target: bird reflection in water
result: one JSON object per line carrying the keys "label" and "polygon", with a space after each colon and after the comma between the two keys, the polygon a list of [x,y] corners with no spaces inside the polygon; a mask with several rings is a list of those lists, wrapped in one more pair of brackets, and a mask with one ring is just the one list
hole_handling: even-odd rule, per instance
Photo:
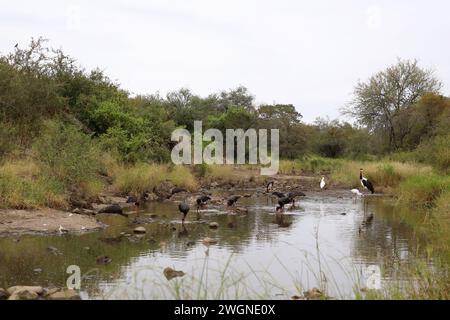
{"label": "bird reflection in water", "polygon": [[180,230],[178,232],[178,237],[180,238],[189,236],[189,234],[188,229],[187,229],[185,224],[181,224]]}
{"label": "bird reflection in water", "polygon": [[275,222],[279,227],[286,228],[292,225],[292,219],[288,216],[285,215],[281,213],[277,213],[276,212],[274,224]]}

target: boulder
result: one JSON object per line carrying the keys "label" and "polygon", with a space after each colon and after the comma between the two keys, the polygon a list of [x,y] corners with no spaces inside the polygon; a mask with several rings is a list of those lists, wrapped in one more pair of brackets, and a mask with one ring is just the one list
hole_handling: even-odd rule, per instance
{"label": "boulder", "polygon": [[79,300],[81,299],[79,293],[72,289],[59,289],[59,290],[51,292],[47,294],[46,298],[50,300]]}
{"label": "boulder", "polygon": [[121,206],[117,204],[112,204],[114,205],[109,205],[99,210],[99,213],[119,214],[123,214],[123,210]]}
{"label": "boulder", "polygon": [[86,201],[85,200],[72,197],[69,201],[70,201],[71,206],[74,208],[91,209],[93,209],[92,205]]}
{"label": "boulder", "polygon": [[39,295],[36,293],[32,291],[26,290],[28,289],[22,289],[24,290],[19,290],[17,291],[8,298],[8,300],[34,300],[38,299]]}
{"label": "boulder", "polygon": [[15,293],[19,291],[28,291],[36,293],[38,295],[40,295],[44,293],[44,289],[42,287],[38,286],[15,286],[8,288],[7,291],[10,294],[8,295],[12,295]]}
{"label": "boulder", "polygon": [[0,300],[6,300],[9,296],[9,294],[5,289],[1,288],[0,289]]}
{"label": "boulder", "polygon": [[216,222],[213,222],[209,223],[209,228],[212,229],[217,229],[219,226],[220,225]]}
{"label": "boulder", "polygon": [[166,267],[163,272],[165,277],[168,279],[166,280],[170,280],[176,277],[181,277],[185,275],[186,274],[182,271],[178,271],[173,269],[169,267]]}
{"label": "boulder", "polygon": [[146,229],[144,227],[140,226],[138,228],[137,226],[134,230],[134,233],[139,234],[144,234],[146,233]]}

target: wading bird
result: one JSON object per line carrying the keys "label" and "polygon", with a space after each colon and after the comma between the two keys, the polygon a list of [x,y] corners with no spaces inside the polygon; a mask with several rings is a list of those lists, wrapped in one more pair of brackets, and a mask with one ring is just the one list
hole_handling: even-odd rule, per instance
{"label": "wading bird", "polygon": [[297,191],[285,193],[275,191],[271,193],[276,196],[280,199],[284,198],[288,198],[292,201],[289,202],[292,202],[292,206],[295,206],[295,198],[301,196],[306,196],[303,192],[299,191]]}
{"label": "wading bird", "polygon": [[148,199],[149,194],[147,192],[143,192],[139,198],[139,200],[137,197],[133,196],[129,196],[127,199],[126,203],[134,203],[134,204],[136,208],[137,215],[139,215],[140,212],[139,211],[140,207],[145,204],[145,203]]}
{"label": "wading bird", "polygon": [[236,202],[242,197],[238,195],[232,195],[234,196],[230,196],[227,200],[227,204],[228,206],[232,206],[236,204]]}
{"label": "wading bird", "polygon": [[274,185],[274,181],[270,181],[266,186],[266,193],[269,193],[270,189],[271,191]]}
{"label": "wading bird", "polygon": [[283,212],[284,206],[292,202],[292,198],[285,196],[287,197],[280,198],[278,202],[278,206],[276,208],[276,212]]}
{"label": "wading bird", "polygon": [[200,216],[198,212],[198,210],[201,206],[203,208],[210,199],[211,201],[211,197],[206,195],[201,195],[203,196],[198,197],[196,201],[197,203],[197,220],[200,220]]}
{"label": "wading bird", "polygon": [[367,178],[363,177],[363,169],[360,169],[360,180],[361,184],[364,188],[368,190],[373,194],[375,192],[374,188],[372,184]]}
{"label": "wading bird", "polygon": [[182,219],[182,223],[184,226],[184,222],[187,215],[190,209],[190,206],[185,202],[181,202],[178,207],[179,211],[183,214]]}
{"label": "wading bird", "polygon": [[320,188],[323,189],[324,189],[324,188],[326,185],[325,179],[323,176],[320,183]]}
{"label": "wading bird", "polygon": [[361,197],[364,195],[357,189],[352,189],[351,191],[355,196],[356,197]]}
{"label": "wading bird", "polygon": [[197,207],[197,213],[199,209],[199,208],[205,206],[210,199],[211,201],[211,197],[210,197],[206,195],[203,195],[201,196],[196,199]]}

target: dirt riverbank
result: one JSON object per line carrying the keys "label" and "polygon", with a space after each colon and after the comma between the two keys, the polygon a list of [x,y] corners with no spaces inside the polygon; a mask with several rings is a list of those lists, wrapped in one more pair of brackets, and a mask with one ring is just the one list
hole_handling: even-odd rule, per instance
{"label": "dirt riverbank", "polygon": [[91,216],[74,214],[73,213],[45,208],[47,209],[33,210],[0,210],[0,236],[31,234],[46,234],[71,233],[80,233],[87,232],[99,229],[104,226]]}

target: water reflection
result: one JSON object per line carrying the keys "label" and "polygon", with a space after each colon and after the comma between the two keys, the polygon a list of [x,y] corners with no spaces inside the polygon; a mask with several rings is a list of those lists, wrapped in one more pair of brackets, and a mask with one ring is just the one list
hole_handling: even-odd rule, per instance
{"label": "water reflection", "polygon": [[[142,299],[165,298],[288,298],[302,290],[316,286],[325,287],[331,295],[340,298],[352,298],[354,283],[364,281],[363,276],[366,266],[379,265],[385,279],[397,279],[403,276],[397,272],[399,264],[407,263],[418,247],[417,239],[406,226],[394,223],[387,218],[394,210],[393,204],[388,200],[380,198],[354,201],[352,195],[328,196],[317,194],[302,199],[295,208],[282,214],[275,213],[275,199],[265,196],[242,198],[239,205],[248,208],[248,214],[231,214],[221,207],[210,206],[201,210],[199,221],[194,213],[189,216],[186,225],[181,225],[177,204],[172,202],[152,203],[140,210],[139,219],[144,218],[145,223],[121,216],[102,216],[102,221],[111,227],[99,232],[77,236],[70,235],[46,237],[24,236],[17,242],[7,238],[0,239],[0,288],[20,284],[50,286],[63,286],[67,277],[66,268],[70,265],[79,265],[83,274],[82,293],[84,298],[129,298]],[[164,277],[162,271],[167,266],[186,272],[186,276],[168,281]],[[133,230],[137,225],[145,226],[147,233],[140,237],[133,234]],[[111,257],[111,262],[105,265],[96,265],[96,259],[100,256]],[[209,228],[209,222],[217,222],[219,226],[216,230]],[[49,246],[57,249],[60,254],[56,255],[49,251]],[[205,244],[204,238],[212,239],[216,244]],[[373,214],[373,219],[367,223],[367,218]]]}

